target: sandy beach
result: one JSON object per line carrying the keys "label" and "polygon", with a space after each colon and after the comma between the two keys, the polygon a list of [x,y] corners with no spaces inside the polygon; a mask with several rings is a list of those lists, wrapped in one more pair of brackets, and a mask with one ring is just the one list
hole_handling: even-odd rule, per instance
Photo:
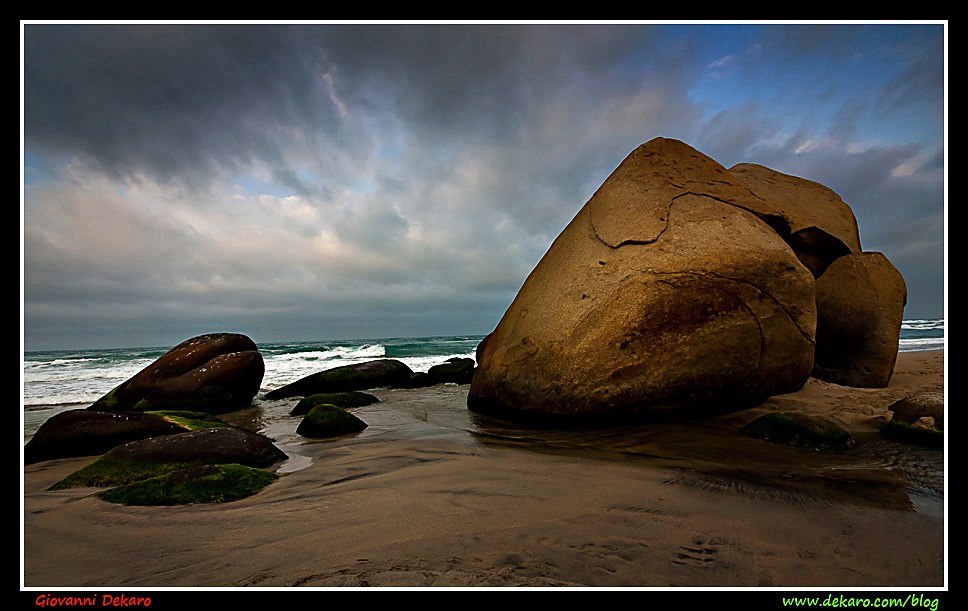
{"label": "sandy beach", "polygon": [[[64,459],[29,465],[24,470],[23,586],[30,587],[433,587],[513,586],[654,587],[946,587],[943,451],[888,442],[877,434],[892,402],[921,391],[944,391],[944,353],[937,351],[901,353],[890,386],[882,389],[848,388],[811,379],[800,392],[772,398],[757,408],[700,421],[584,431],[532,430],[480,416],[466,410],[466,385],[374,392],[382,402],[355,412],[372,425],[361,435],[282,448],[295,455],[291,472],[255,496],[229,504],[174,507],[123,507],[89,497],[92,488],[49,492],[46,488],[93,459]],[[836,454],[819,454],[743,437],[738,427],[775,409],[825,415],[841,423],[862,442],[854,449]],[[239,414],[241,425],[258,414]]]}

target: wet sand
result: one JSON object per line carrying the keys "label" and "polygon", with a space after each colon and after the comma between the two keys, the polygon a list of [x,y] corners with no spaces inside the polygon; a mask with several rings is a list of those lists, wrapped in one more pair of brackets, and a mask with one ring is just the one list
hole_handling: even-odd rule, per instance
{"label": "wet sand", "polygon": [[[885,441],[876,434],[891,402],[920,391],[944,389],[942,352],[902,353],[888,389],[852,389],[811,379],[800,392],[773,398],[755,409],[693,422],[583,431],[529,430],[466,411],[466,386],[439,386],[431,389],[374,391],[382,403],[353,411],[371,425],[362,434],[336,440],[308,442],[294,435],[295,420],[265,416],[288,409],[289,403],[270,403],[234,416],[240,424],[266,431],[293,459],[279,469],[285,476],[255,496],[229,504],[146,508],[117,506],[89,497],[92,488],[47,492],[49,486],[92,459],[65,459],[30,465],[24,469],[23,585],[30,587],[358,587],[588,586],[599,587],[946,587],[943,452]],[[742,424],[772,410],[800,410],[836,419],[863,442],[857,448],[837,454],[818,454],[746,438],[737,431]]]}

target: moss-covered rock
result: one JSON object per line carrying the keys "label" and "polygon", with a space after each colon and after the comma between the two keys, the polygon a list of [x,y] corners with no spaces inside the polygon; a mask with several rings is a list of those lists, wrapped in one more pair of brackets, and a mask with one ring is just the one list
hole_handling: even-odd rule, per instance
{"label": "moss-covered rock", "polygon": [[253,495],[278,479],[278,475],[259,469],[237,464],[202,465],[138,481],[102,492],[94,495],[105,501],[124,505],[145,506],[161,506],[231,502]]}
{"label": "moss-covered rock", "polygon": [[774,412],[756,419],[743,427],[742,432],[748,436],[779,444],[789,445],[816,451],[841,450],[851,447],[854,443],[851,435],[835,423],[825,419],[794,412]]}
{"label": "moss-covered rock", "polygon": [[177,410],[163,410],[159,411],[144,412],[160,416],[166,420],[182,427],[186,430],[198,430],[216,428],[225,428],[233,426],[210,414],[204,412]]}
{"label": "moss-covered rock", "polygon": [[341,408],[331,405],[316,405],[309,411],[297,427],[297,433],[305,437],[318,438],[326,438],[346,435],[364,430],[368,426],[365,422]]}
{"label": "moss-covered rock", "polygon": [[933,422],[933,428],[943,431],[944,425],[945,397],[943,393],[935,392],[923,392],[899,400],[890,405],[888,409],[892,412],[892,420],[905,423],[912,424],[923,418],[930,418]]}
{"label": "moss-covered rock", "polygon": [[348,392],[330,393],[319,393],[302,398],[291,411],[289,416],[298,416],[307,414],[312,408],[318,405],[332,405],[346,409],[364,406],[379,402],[378,398],[370,394],[358,391],[346,391]]}
{"label": "moss-covered rock", "polygon": [[114,448],[98,459],[55,484],[52,490],[76,487],[109,487],[123,485],[188,468],[209,464],[222,464],[237,463],[256,468],[266,467],[286,459],[286,455],[263,436],[236,428],[213,428],[186,432],[136,441]]}
{"label": "moss-covered rock", "polygon": [[880,432],[885,437],[899,442],[940,448],[944,446],[944,433],[936,428],[921,424],[917,421],[913,422],[906,422],[895,418],[887,422],[881,427]]}

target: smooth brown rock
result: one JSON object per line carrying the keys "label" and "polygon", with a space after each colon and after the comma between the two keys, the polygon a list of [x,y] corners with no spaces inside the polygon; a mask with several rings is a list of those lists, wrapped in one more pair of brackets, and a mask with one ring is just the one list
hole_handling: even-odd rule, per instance
{"label": "smooth brown rock", "polygon": [[46,460],[75,456],[90,456],[102,454],[115,447],[136,440],[155,436],[185,432],[186,428],[157,415],[137,412],[104,412],[82,409],[64,411],[53,416],[45,422],[24,446],[24,463],[29,464]]}
{"label": "smooth brown rock", "polygon": [[215,414],[228,412],[249,405],[260,388],[265,369],[264,362],[255,343],[245,335],[230,333],[214,333],[195,337],[185,341],[173,348],[150,365],[97,401],[90,409],[112,411],[142,411],[168,409],[189,409]]}
{"label": "smooth brown rock", "polygon": [[900,422],[913,423],[922,418],[928,417],[932,419],[937,429],[943,430],[944,425],[945,398],[943,393],[935,392],[924,392],[907,397],[892,404],[888,408],[892,413],[892,419]]}
{"label": "smooth brown rock", "polygon": [[630,417],[686,416],[751,406],[774,394],[800,389],[812,369],[816,314],[812,274],[774,230],[749,210],[758,200],[718,163],[680,141],[658,138],[643,145],[630,154],[577,214],[531,273],[497,327],[480,345],[467,405],[473,410],[514,418],[569,416],[601,421]]}
{"label": "smooth brown rock", "polygon": [[730,174],[757,196],[750,205],[736,200],[735,205],[742,205],[767,222],[789,243],[803,263],[818,277],[834,260],[846,254],[862,252],[858,227],[853,211],[833,190],[817,182],[779,172],[757,164],[741,163],[729,169]]}
{"label": "smooth brown rock", "polygon": [[902,276],[881,252],[855,253],[838,258],[816,282],[817,307],[818,315],[814,375],[820,379],[848,386],[873,388],[886,387],[891,379],[898,352],[900,331],[907,294],[906,286]]}

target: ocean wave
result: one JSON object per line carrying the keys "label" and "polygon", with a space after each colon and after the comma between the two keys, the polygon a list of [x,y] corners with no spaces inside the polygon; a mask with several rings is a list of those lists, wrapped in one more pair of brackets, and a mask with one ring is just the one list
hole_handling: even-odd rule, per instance
{"label": "ocean wave", "polygon": [[915,330],[922,331],[945,329],[945,319],[911,319],[911,320],[902,320],[902,330]]}

